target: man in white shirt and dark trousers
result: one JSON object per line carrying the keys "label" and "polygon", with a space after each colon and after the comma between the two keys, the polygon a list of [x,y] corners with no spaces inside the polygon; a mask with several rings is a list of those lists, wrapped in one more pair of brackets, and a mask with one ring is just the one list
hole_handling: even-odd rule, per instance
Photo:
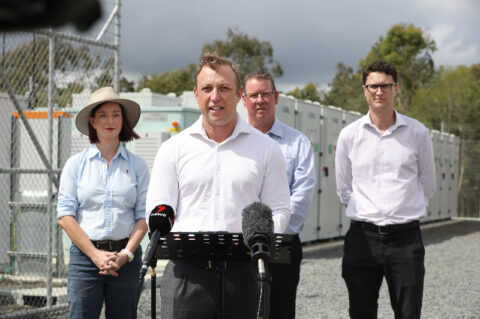
{"label": "man in white shirt and dark trousers", "polygon": [[250,73],[245,77],[244,86],[243,103],[247,110],[249,124],[267,135],[279,144],[286,162],[287,169],[286,173],[290,190],[290,221],[285,233],[292,234],[291,264],[280,264],[270,263],[269,268],[272,278],[270,304],[270,318],[281,319],[295,319],[296,292],[300,276],[300,265],[303,257],[302,246],[299,238],[299,234],[308,215],[313,198],[314,187],[316,182],[313,151],[310,141],[303,133],[280,122],[275,116],[275,108],[278,101],[279,94],[275,87],[273,78],[269,72]]}
{"label": "man in white shirt and dark trousers", "polygon": [[[237,66],[226,58],[211,54],[205,54],[196,70],[194,94],[202,114],[198,121],[188,128],[163,143],[155,159],[146,201],[146,215],[148,219],[153,208],[162,204],[170,205],[177,212],[172,232],[242,232],[242,209],[254,202],[261,202],[271,208],[275,232],[282,232],[287,228],[290,214],[289,203],[289,192],[282,153],[277,143],[248,125],[235,111],[243,91],[240,82]],[[258,303],[257,292],[257,267],[251,262],[230,262],[218,264],[214,261],[175,260],[168,263],[164,271],[161,284],[161,319],[199,318],[204,319],[219,319],[218,309],[223,309],[225,318],[234,319],[255,318]],[[219,288],[219,276],[223,277],[223,287]]]}
{"label": "man in white shirt and dark trousers", "polygon": [[344,128],[339,135],[336,151],[336,174],[337,192],[342,203],[347,205],[346,214],[351,220],[351,226],[345,237],[342,272],[349,294],[349,312],[351,318],[377,318],[377,312],[379,291],[384,276],[388,285],[391,303],[396,319],[413,319],[420,318],[422,304],[424,275],[424,248],[418,220],[425,215],[426,207],[435,190],[435,172],[433,150],[430,134],[420,122],[398,113],[394,108],[394,98],[398,91],[397,74],[394,66],[384,61],[378,61],[371,64],[363,73],[363,89],[369,108],[368,114]]}

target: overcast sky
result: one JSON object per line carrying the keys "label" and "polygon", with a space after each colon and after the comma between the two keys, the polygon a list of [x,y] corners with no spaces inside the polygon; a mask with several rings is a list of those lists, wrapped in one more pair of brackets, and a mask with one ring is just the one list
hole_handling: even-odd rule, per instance
{"label": "overcast sky", "polygon": [[274,58],[280,62],[285,74],[276,80],[278,88],[283,91],[312,82],[325,88],[335,75],[335,66],[340,61],[356,69],[359,59],[364,58],[372,46],[394,23],[411,23],[425,31],[435,40],[438,50],[434,55],[435,66],[480,63],[480,0],[336,0],[332,1],[312,0],[245,0],[241,1],[221,0],[124,0],[122,4],[121,55],[122,70],[130,79],[141,74],[160,73],[174,69],[183,68],[190,62],[198,62],[203,45],[216,39],[226,39],[226,28],[235,28],[244,33],[270,42],[274,50]]}

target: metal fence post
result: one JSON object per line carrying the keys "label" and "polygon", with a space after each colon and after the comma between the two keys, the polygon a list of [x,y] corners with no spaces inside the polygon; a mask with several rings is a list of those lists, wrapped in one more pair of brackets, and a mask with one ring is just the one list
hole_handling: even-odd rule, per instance
{"label": "metal fence post", "polygon": [[121,15],[120,11],[121,1],[119,0],[115,0],[115,5],[117,9],[116,11],[115,18],[115,28],[114,43],[116,50],[115,48],[114,71],[114,75],[113,80],[114,84],[114,88],[118,93],[120,90],[120,52],[119,54],[120,48],[121,24],[120,19],[121,21]]}
{"label": "metal fence post", "polygon": [[[53,99],[54,77],[53,70],[54,72],[55,44],[55,35],[53,32],[49,39],[49,64],[48,87],[48,161],[51,169],[53,162]],[[47,251],[47,281],[46,285],[47,291],[47,307],[52,307],[52,231],[52,203],[53,198],[52,193],[52,180],[51,178],[52,174],[48,174],[47,187],[47,209],[46,218],[48,219],[47,226],[47,244],[48,242]]]}

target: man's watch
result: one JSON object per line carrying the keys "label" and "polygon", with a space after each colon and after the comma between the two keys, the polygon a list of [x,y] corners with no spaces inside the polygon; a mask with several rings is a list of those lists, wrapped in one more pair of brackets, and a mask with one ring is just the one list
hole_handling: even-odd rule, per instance
{"label": "man's watch", "polygon": [[119,252],[122,253],[126,254],[128,258],[128,262],[131,262],[134,258],[134,254],[130,251],[127,249],[123,249]]}

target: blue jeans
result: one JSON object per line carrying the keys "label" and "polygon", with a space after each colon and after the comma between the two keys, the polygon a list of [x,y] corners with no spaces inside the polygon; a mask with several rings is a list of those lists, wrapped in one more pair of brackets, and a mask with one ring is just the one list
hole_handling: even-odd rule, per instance
{"label": "blue jeans", "polygon": [[105,302],[105,314],[106,318],[136,318],[136,305],[141,264],[142,250],[140,245],[134,253],[135,257],[132,262],[126,264],[118,271],[119,277],[98,275],[99,270],[95,265],[76,245],[72,244],[70,251],[70,259],[68,271],[68,298],[70,309],[70,318],[74,319],[99,318],[104,300]]}

